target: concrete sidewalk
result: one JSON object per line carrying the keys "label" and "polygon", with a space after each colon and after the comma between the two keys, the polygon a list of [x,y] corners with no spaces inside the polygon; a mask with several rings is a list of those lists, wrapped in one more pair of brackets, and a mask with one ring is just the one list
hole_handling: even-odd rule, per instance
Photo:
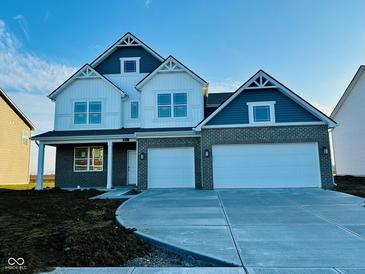
{"label": "concrete sidewalk", "polygon": [[179,250],[197,255],[230,265],[245,266],[253,273],[317,273],[318,268],[323,273],[365,273],[365,216],[364,199],[346,194],[318,189],[242,189],[213,191],[164,189],[165,190],[149,190],[123,204],[116,212],[118,222],[127,227],[135,227],[139,235],[149,240],[163,244]]}
{"label": "concrete sidewalk", "polygon": [[238,267],[225,268],[217,267],[178,268],[176,267],[154,268],[140,267],[98,267],[90,268],[74,267],[76,268],[68,267],[58,268],[56,270],[46,273],[61,274],[126,274],[247,274],[318,274],[363,274],[365,269],[335,269],[313,268],[300,269],[296,268],[249,268],[247,273],[244,268]]}

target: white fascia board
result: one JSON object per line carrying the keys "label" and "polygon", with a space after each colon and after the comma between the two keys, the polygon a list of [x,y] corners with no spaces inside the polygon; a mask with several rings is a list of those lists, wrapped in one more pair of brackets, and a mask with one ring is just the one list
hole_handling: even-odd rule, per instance
{"label": "white fascia board", "polygon": [[[169,57],[165,59],[163,63],[162,63],[152,72],[143,79],[138,83],[137,82],[136,88],[139,90],[141,90],[146,83],[153,78],[156,74],[160,72],[160,70],[164,65],[170,61],[172,61],[176,63],[182,67],[185,73],[186,72],[187,73],[194,79],[202,85],[208,85],[208,82],[199,77],[188,68],[172,56],[169,56]],[[165,72],[163,73],[169,73],[167,72],[163,71]]]}
{"label": "white fascia board", "polygon": [[140,132],[135,134],[136,138],[140,139],[145,138],[158,138],[177,137],[199,137],[201,136],[194,131],[169,131],[167,132]]}
{"label": "white fascia board", "polygon": [[282,123],[277,123],[249,124],[235,124],[215,125],[207,125],[201,127],[203,128],[241,128],[260,127],[274,127],[293,126],[302,126],[321,125],[326,125],[326,123],[322,121],[318,121],[320,122],[302,122]]}
{"label": "white fascia board", "polygon": [[200,131],[203,126],[207,123],[239,95],[242,91],[246,90],[257,77],[262,76],[268,78],[271,82],[275,84],[275,87],[270,88],[276,88],[283,93],[313,114],[319,119],[328,123],[329,127],[336,127],[337,124],[307,102],[291,91],[283,85],[274,79],[266,73],[261,70],[255,74],[244,84],[235,91],[233,95],[228,98],[225,102],[212,113],[198,125],[195,128],[195,130]]}
{"label": "white fascia board", "polygon": [[364,73],[365,69],[365,65],[361,65],[363,66],[360,66],[355,75],[348,86],[336,105],[331,114],[330,113],[330,117],[334,119],[342,106],[351,93],[353,89],[357,83],[363,73]]}
{"label": "white fascia board", "polygon": [[101,79],[116,90],[123,96],[121,97],[125,97],[128,95],[125,93],[119,88],[94,69],[90,66],[90,65],[86,64],[82,67],[76,72],[68,79],[54,91],[49,95],[47,97],[53,101],[55,101],[56,97],[60,93],[67,87],[76,79],[78,79],[79,75],[83,72],[83,70],[88,68],[89,69],[93,71],[97,76],[98,77],[93,77],[91,78],[97,79]]}
{"label": "white fascia board", "polygon": [[16,111],[18,115],[18,116],[22,116],[19,118],[21,118],[27,123],[31,130],[32,132],[35,128],[34,124],[26,117],[26,116],[18,107],[10,98],[5,92],[5,91],[0,88],[0,92],[5,98],[6,103],[10,104]]}
{"label": "white fascia board", "polygon": [[99,64],[109,56],[115,49],[119,47],[121,42],[129,36],[139,43],[140,44],[135,46],[140,46],[160,61],[163,62],[164,60],[162,57],[150,48],[144,43],[132,34],[128,32],[124,35],[116,42],[111,46],[103,53],[92,62],[91,65],[93,67],[97,66]]}
{"label": "white fascia board", "polygon": [[94,142],[103,142],[112,141],[110,140],[116,141],[118,140],[123,141],[123,139],[135,139],[135,135],[134,134],[131,134],[127,135],[100,135],[94,136],[96,135],[82,136],[76,136],[54,137],[43,137],[35,138],[31,139],[34,140],[38,141],[42,143],[50,143],[55,144],[68,142],[66,143],[73,143]]}

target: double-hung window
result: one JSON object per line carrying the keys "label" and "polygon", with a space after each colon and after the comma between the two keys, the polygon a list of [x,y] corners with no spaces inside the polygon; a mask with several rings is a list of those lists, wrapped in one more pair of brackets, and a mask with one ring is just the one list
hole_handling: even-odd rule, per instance
{"label": "double-hung window", "polygon": [[271,123],[275,123],[275,107],[274,109],[275,102],[271,101],[269,102],[251,102],[247,103],[248,107],[249,118],[249,122],[252,124],[260,124],[260,123],[264,124]]}
{"label": "double-hung window", "polygon": [[103,171],[103,147],[75,147],[74,152],[74,171],[77,172],[98,171]]}
{"label": "double-hung window", "polygon": [[75,102],[74,105],[74,124],[101,124],[101,120],[102,105],[101,101],[92,101],[86,102]]}
{"label": "double-hung window", "polygon": [[174,112],[174,117],[186,117],[187,115],[187,94],[185,93],[175,93],[173,94]]}
{"label": "double-hung window", "polygon": [[74,124],[86,124],[87,122],[87,102],[75,102],[74,107]]}
{"label": "double-hung window", "polygon": [[187,93],[161,93],[163,94],[158,94],[157,98],[157,102],[158,108],[157,110],[159,119],[160,118],[179,117],[186,117],[187,115]]}

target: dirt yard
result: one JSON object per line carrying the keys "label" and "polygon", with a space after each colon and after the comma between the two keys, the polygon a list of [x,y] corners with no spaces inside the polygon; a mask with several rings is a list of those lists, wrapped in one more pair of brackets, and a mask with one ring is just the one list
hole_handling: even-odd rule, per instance
{"label": "dirt yard", "polygon": [[132,230],[117,227],[114,223],[114,215],[119,203],[109,200],[89,200],[88,198],[101,193],[95,190],[74,191],[72,192],[56,189],[39,191],[30,190],[18,191],[0,190],[0,274],[8,265],[8,259],[12,257],[17,258],[22,257],[25,262],[26,272],[43,271],[56,266],[123,266],[133,259],[151,254],[151,248],[141,240],[135,237]]}
{"label": "dirt yard", "polygon": [[342,192],[343,192],[365,198],[365,177],[344,176],[335,176],[335,190]]}

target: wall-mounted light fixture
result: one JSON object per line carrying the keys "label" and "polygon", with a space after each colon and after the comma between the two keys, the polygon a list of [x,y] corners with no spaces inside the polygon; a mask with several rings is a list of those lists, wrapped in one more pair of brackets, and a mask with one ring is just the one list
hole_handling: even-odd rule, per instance
{"label": "wall-mounted light fixture", "polygon": [[328,147],[324,147],[326,146],[322,147],[323,154],[328,155],[329,153]]}
{"label": "wall-mounted light fixture", "polygon": [[208,158],[210,154],[209,150],[207,148],[205,151],[205,157]]}
{"label": "wall-mounted light fixture", "polygon": [[144,160],[145,158],[145,153],[141,152],[143,153],[140,153],[140,160]]}

